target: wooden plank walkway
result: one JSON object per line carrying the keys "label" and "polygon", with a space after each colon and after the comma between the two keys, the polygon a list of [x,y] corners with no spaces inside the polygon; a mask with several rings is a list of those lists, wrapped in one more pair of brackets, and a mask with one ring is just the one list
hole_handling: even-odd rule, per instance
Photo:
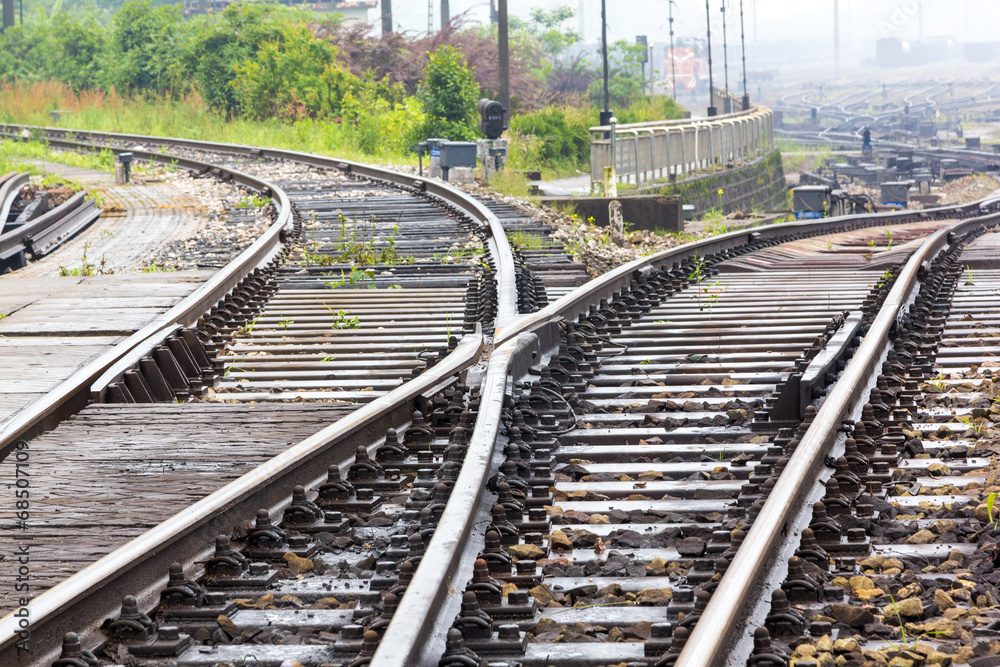
{"label": "wooden plank walkway", "polygon": [[24,531],[16,524],[14,457],[0,464],[0,615],[14,607],[15,536],[27,536],[31,554],[31,593],[36,595],[188,506],[353,410],[355,406],[321,403],[294,403],[247,405],[200,403],[179,405],[167,404],[91,405],[74,418],[31,442],[28,463],[31,498],[30,518]]}
{"label": "wooden plank walkway", "polygon": [[130,335],[177,303],[212,274],[208,271],[187,271],[171,273],[136,274],[83,277],[27,277],[15,273],[0,277],[0,371],[0,424],[56,386],[109,347]]}
{"label": "wooden plank walkway", "polygon": [[[169,241],[180,238],[196,238],[205,225],[207,206],[169,183],[155,182],[115,186],[111,174],[47,162],[36,161],[44,170],[77,181],[88,189],[97,188],[105,198],[107,211],[99,220],[50,255],[11,274],[0,276],[0,424],[56,386],[108,348],[138,330],[184,298],[213,273],[209,270],[157,273],[140,273],[151,253]],[[62,268],[79,273],[85,253],[88,262],[100,270],[102,257],[111,275],[60,275]]]}

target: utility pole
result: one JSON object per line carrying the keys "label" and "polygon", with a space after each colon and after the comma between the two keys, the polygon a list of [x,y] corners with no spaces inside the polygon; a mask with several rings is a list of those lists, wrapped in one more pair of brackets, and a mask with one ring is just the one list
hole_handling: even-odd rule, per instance
{"label": "utility pole", "polygon": [[[645,91],[646,87],[646,64],[648,60],[651,65],[651,60],[649,55],[648,38],[647,36],[636,36],[636,46],[643,46],[643,55],[640,63],[641,67],[641,72],[642,90]],[[651,91],[649,95],[653,95]],[[652,90],[650,86],[650,91]]]}
{"label": "utility pole", "polygon": [[717,115],[717,109],[714,104],[714,83],[712,66],[711,43],[711,13],[709,0],[706,0],[707,36],[707,48],[709,79],[709,87],[710,103],[706,113],[710,117]]}
{"label": "utility pole", "polygon": [[744,13],[743,0],[740,0],[740,17],[741,39],[742,59],[743,81],[743,90],[742,109],[745,111],[750,109],[750,100],[747,88],[746,52],[745,45]]}
{"label": "utility pole", "polygon": [[392,18],[392,0],[381,0],[382,12],[382,30],[383,36],[393,33]]}
{"label": "utility pole", "polygon": [[440,9],[440,16],[442,30],[450,21],[450,13],[449,0],[441,0]]}
{"label": "utility pole", "polygon": [[674,0],[669,0],[668,4],[669,16],[670,39],[671,71],[673,90],[673,96],[676,102],[677,94],[676,72],[675,63],[674,40],[674,19],[672,15],[673,8],[676,4]]}
{"label": "utility pole", "polygon": [[510,92],[508,26],[508,0],[498,0],[497,20],[498,24],[498,54],[499,64],[498,68],[499,86],[499,100],[504,109],[506,127],[510,117]]}
{"label": "utility pole", "polygon": [[14,26],[15,19],[14,16],[14,0],[2,0],[2,24],[0,24],[0,32]]}
{"label": "utility pole", "polygon": [[613,115],[610,109],[609,76],[608,48],[607,39],[607,23],[606,0],[601,0],[602,36],[603,83],[604,101],[604,109],[600,115],[600,126],[608,125]]}
{"label": "utility pole", "polygon": [[722,0],[722,4],[721,8],[723,32],[724,58],[724,66],[725,96],[723,109],[724,113],[728,113],[732,112],[729,93],[728,64],[727,31],[725,0]]}
{"label": "utility pole", "polygon": [[427,32],[428,36],[433,35],[433,14],[434,0],[428,0],[428,15]]}
{"label": "utility pole", "polygon": [[648,50],[648,57],[650,65],[650,79],[649,83],[650,87],[650,95],[655,97],[655,80],[656,70],[654,57],[655,57],[655,46],[650,46]]}
{"label": "utility pole", "polygon": [[840,19],[839,4],[839,0],[834,0],[834,48],[835,74],[839,77],[840,69],[840,48],[839,25]]}

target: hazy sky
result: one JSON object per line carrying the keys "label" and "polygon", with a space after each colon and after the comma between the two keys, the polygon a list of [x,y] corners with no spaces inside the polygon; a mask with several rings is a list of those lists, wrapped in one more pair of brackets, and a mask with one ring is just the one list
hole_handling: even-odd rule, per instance
{"label": "hazy sky", "polygon": [[[1000,23],[1000,2],[993,0],[840,0],[842,45],[863,48],[883,36],[896,36],[906,39],[917,39],[920,25],[918,8],[922,6],[924,36],[948,36],[958,40],[989,41],[1000,39],[994,27]],[[756,3],[756,37],[763,41],[782,40],[833,41],[833,0],[743,0],[748,41],[754,39],[754,7]],[[667,0],[608,0],[609,36],[614,39],[634,39],[635,34],[648,34],[653,41],[666,41],[668,37]],[[705,30],[706,12],[704,0],[675,0],[675,32],[679,35],[702,36]],[[427,31],[428,0],[394,0],[395,22],[406,30]],[[510,13],[526,17],[533,7],[552,8],[562,5],[578,6],[580,0],[509,0]],[[488,20],[489,0],[450,0],[452,16],[468,10],[473,18]],[[600,0],[583,0],[591,8],[586,22],[592,36],[599,35]],[[731,35],[738,35],[739,0],[727,0]],[[709,0],[714,22],[719,20],[722,0]],[[434,0],[435,29],[438,25],[439,0]],[[578,19],[573,19],[571,26],[578,30]]]}

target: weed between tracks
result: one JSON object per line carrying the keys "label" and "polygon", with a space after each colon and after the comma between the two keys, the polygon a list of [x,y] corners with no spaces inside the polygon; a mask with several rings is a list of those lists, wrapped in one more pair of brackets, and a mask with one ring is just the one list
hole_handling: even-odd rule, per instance
{"label": "weed between tracks", "polygon": [[163,263],[158,264],[154,262],[145,265],[139,270],[143,273],[167,273],[176,271],[176,266]]}
{"label": "weed between tracks", "polygon": [[398,224],[392,226],[390,235],[383,237],[377,234],[377,223],[374,215],[368,221],[356,220],[348,220],[344,215],[339,215],[339,235],[333,246],[334,254],[318,253],[318,242],[314,242],[301,251],[306,266],[330,266],[336,264],[356,264],[361,266],[410,264],[414,262],[414,258],[401,256],[398,252],[396,242],[399,231]]}
{"label": "weed between tracks", "polygon": [[249,196],[245,196],[236,204],[235,208],[261,208],[271,203],[271,198],[266,196],[264,197],[259,197],[256,195],[251,195]]}
{"label": "weed between tracks", "polygon": [[518,246],[523,250],[539,250],[543,248],[543,239],[538,235],[520,230],[512,231],[507,234],[510,243]]}
{"label": "weed between tracks", "polygon": [[80,267],[68,268],[64,266],[59,266],[59,275],[63,277],[76,277],[80,276],[85,277],[97,275],[111,275],[115,273],[113,269],[107,267],[105,258],[103,255],[97,264],[89,261],[87,253],[92,245],[89,241],[84,244],[83,254]]}
{"label": "weed between tracks", "polygon": [[334,312],[333,308],[326,304],[322,304],[333,313],[333,317],[331,327],[333,329],[355,329],[360,327],[360,318],[356,316],[351,316],[349,311],[338,310]]}
{"label": "weed between tracks", "polygon": [[718,281],[706,284],[709,277],[707,270],[707,263],[700,255],[694,255],[692,260],[696,266],[688,278],[695,281],[695,293],[689,298],[697,300],[699,310],[703,311],[707,303],[709,315],[709,320],[711,320],[713,310],[725,289],[723,284]]}

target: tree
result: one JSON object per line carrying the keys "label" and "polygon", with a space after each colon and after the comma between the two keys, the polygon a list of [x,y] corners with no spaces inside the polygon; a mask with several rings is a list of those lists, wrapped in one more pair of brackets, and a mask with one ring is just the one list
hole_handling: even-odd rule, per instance
{"label": "tree", "polygon": [[191,36],[186,45],[185,59],[186,69],[190,72],[201,95],[210,106],[230,117],[238,113],[240,105],[236,84],[237,69],[256,58],[258,51],[268,44],[284,43],[286,40],[282,22],[272,20],[276,6],[247,3],[236,3],[228,6],[221,15],[200,17],[193,22]]}
{"label": "tree", "polygon": [[137,0],[125,4],[115,17],[110,33],[109,58],[107,73],[108,83],[120,91],[129,90],[145,93],[182,92],[190,84],[180,71],[181,50],[177,43],[183,40],[186,26],[178,6],[170,5],[152,7],[150,0]]}
{"label": "tree", "polygon": [[463,54],[454,47],[445,45],[440,47],[430,55],[424,71],[424,80],[418,87],[418,95],[428,116],[425,132],[427,137],[437,137],[454,140],[474,140],[478,135],[476,120],[476,105],[480,95],[480,89],[474,73],[474,68],[470,68]]}
{"label": "tree", "polygon": [[[642,60],[645,47],[641,45],[632,45],[622,39],[613,44],[609,50],[609,90],[612,108],[629,106],[643,99],[643,82],[641,74]],[[603,106],[603,79],[597,79],[590,84],[589,93],[592,105],[599,107]]]}

